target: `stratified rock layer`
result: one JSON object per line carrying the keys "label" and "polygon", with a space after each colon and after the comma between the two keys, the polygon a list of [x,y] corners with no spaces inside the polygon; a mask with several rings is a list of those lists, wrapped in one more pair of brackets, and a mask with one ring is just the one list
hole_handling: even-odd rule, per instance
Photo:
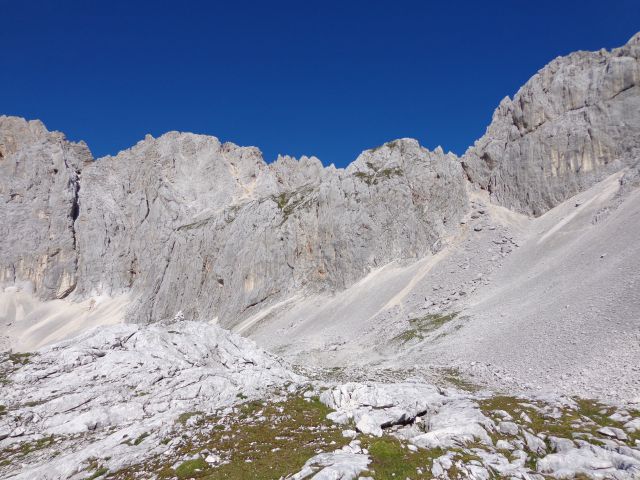
{"label": "stratified rock layer", "polygon": [[610,51],[602,50],[595,52],[580,51],[554,60],[535,75],[520,89],[513,99],[505,98],[496,111],[485,135],[468,150],[462,159],[465,170],[470,180],[490,192],[493,200],[502,205],[529,214],[539,215],[612,173],[635,163],[640,153],[640,34],[636,34],[625,46]]}

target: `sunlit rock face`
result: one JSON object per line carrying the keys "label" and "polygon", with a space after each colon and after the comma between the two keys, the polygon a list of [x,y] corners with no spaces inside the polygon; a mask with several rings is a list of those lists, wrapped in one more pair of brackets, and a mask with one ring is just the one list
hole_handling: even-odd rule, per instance
{"label": "sunlit rock face", "polygon": [[282,157],[268,166],[257,149],[221,143],[213,137],[171,132],[157,139],[149,138],[117,156],[100,159],[85,170],[80,197],[78,294],[102,293],[117,294],[132,288],[137,299],[131,309],[131,319],[142,323],[172,316],[181,309],[188,318],[220,319],[226,325],[252,309],[299,291],[342,290],[373,269],[393,260],[414,259],[439,248],[444,235],[454,230],[467,207],[464,173],[456,156],[439,151],[430,153],[414,140],[402,139],[365,152],[346,169],[323,168],[318,159]]}
{"label": "sunlit rock face", "polygon": [[92,160],[91,152],[83,142],[77,143],[68,142],[60,132],[49,132],[40,121],[28,121],[14,117],[0,116],[0,284],[11,284],[26,282],[44,299],[63,298],[73,291],[76,285],[77,237],[74,223],[79,212],[78,199],[80,184],[80,173],[83,166]]}
{"label": "sunlit rock face", "polygon": [[517,93],[513,99],[505,98],[495,112],[486,133],[461,159],[470,180],[490,192],[493,200],[502,205],[529,214],[539,215],[611,173],[636,162],[640,153],[640,37],[637,33],[625,46],[610,51],[602,50],[595,52],[579,51],[564,57],[558,57],[532,77]]}
{"label": "sunlit rock face", "polygon": [[296,296],[344,290],[384,264],[416,260],[440,250],[457,230],[469,207],[467,187],[489,190],[493,202],[527,214],[538,215],[614,172],[637,161],[640,150],[640,41],[637,35],[624,46],[610,51],[578,52],[556,59],[540,71],[513,98],[502,101],[485,135],[460,159],[439,149],[430,152],[411,139],[400,139],[364,152],[345,169],[323,167],[318,159],[282,157],[267,165],[258,149],[221,142],[214,137],[172,131],[158,138],[148,136],[132,148],[93,162],[87,146],[66,141],[61,133],[47,131],[41,123],[9,117],[0,118],[0,192],[2,199],[0,282],[4,285],[28,284],[42,298],[86,299],[91,296],[132,293],[128,319],[141,324],[167,319],[182,311],[187,319],[217,320],[229,327],[261,310]]}
{"label": "sunlit rock face", "polygon": [[376,267],[394,260],[415,259],[441,248],[443,238],[456,227],[467,207],[464,173],[455,155],[429,151],[410,139],[398,140],[365,152],[346,169],[324,168],[318,159],[282,157],[268,166],[257,148],[236,146],[208,136],[171,132],[157,139],[149,136],[129,150],[93,162],[86,145],[67,142],[61,134],[48,132],[41,123],[3,116],[0,124],[3,173],[0,184],[5,201],[2,205],[3,256],[0,274],[3,285],[28,282],[42,299],[61,298],[73,293],[75,300],[95,295],[134,293],[129,318],[140,324],[172,317],[180,310],[189,318],[210,319],[217,317],[226,324],[254,309],[296,292],[344,289]]}

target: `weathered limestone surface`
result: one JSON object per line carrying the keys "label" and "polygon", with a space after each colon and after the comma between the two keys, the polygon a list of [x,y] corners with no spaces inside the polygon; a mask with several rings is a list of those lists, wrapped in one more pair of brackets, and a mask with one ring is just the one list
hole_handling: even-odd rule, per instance
{"label": "weathered limestone surface", "polygon": [[68,142],[60,132],[48,132],[40,121],[28,121],[14,117],[0,116],[0,283],[17,283],[28,280],[41,297],[46,299],[63,298],[73,291],[76,283],[77,241],[74,223],[78,213],[78,193],[80,186],[79,180],[82,167],[93,158],[84,142],[76,143]]}
{"label": "weathered limestone surface", "polygon": [[103,293],[114,294],[133,289],[137,300],[132,308],[131,320],[145,322],[171,317],[181,309],[188,318],[219,319],[225,324],[259,304],[309,289],[341,289],[358,280],[372,268],[396,260],[416,258],[437,249],[450,227],[455,227],[467,208],[463,171],[455,155],[427,151],[414,140],[402,139],[365,152],[346,169],[323,168],[318,159],[282,157],[268,166],[257,149],[221,143],[213,137],[172,132],[157,139],[149,137],[131,149],[99,160],[85,170],[80,194],[78,294]]}
{"label": "weathered limestone surface", "polygon": [[532,77],[517,93],[513,99],[505,98],[495,112],[485,135],[468,150],[461,160],[470,180],[490,192],[493,200],[501,205],[529,214],[539,215],[612,173],[637,162],[640,154],[640,34],[636,34],[625,46],[608,51],[604,50],[593,52],[579,51],[564,57],[558,57]]}

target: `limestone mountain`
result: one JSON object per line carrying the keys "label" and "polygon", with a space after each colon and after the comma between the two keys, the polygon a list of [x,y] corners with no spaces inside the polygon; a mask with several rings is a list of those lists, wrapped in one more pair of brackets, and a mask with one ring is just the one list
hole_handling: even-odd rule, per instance
{"label": "limestone mountain", "polygon": [[3,284],[28,284],[41,299],[65,298],[81,301],[94,295],[128,296],[130,322],[147,323],[172,318],[179,311],[190,319],[217,320],[230,327],[261,309],[296,296],[322,292],[340,292],[389,262],[414,262],[442,249],[460,230],[463,217],[473,211],[468,192],[487,190],[491,201],[526,214],[539,215],[618,170],[637,162],[640,145],[640,42],[637,34],[624,46],[610,51],[578,52],[554,60],[535,75],[512,99],[502,100],[485,135],[460,158],[437,149],[432,153],[410,138],[397,140],[363,152],[348,168],[323,167],[318,159],[282,157],[268,165],[258,149],[221,142],[213,137],[171,131],[157,139],[149,136],[127,151],[93,161],[86,144],[68,142],[60,132],[48,132],[40,122],[0,116],[0,147],[1,241],[0,278]]}

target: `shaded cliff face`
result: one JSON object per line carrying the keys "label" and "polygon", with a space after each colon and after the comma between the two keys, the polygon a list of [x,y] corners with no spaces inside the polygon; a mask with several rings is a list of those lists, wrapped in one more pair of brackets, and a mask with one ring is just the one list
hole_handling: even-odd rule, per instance
{"label": "shaded cliff face", "polygon": [[70,143],[60,132],[48,132],[40,121],[28,122],[20,118],[0,116],[0,283],[9,284],[28,280],[43,299],[63,298],[73,291],[76,283],[77,239],[74,223],[78,213],[79,176],[82,166],[93,159],[85,143]]}
{"label": "shaded cliff face", "polygon": [[347,169],[323,168],[318,159],[282,157],[272,165],[266,165],[257,149],[224,144],[212,137],[171,132],[157,139],[149,138],[115,157],[105,157],[84,170],[78,222],[79,270],[78,295],[97,293],[116,294],[132,290],[135,299],[130,316],[133,321],[146,322],[171,317],[181,310],[189,318],[216,318],[230,326],[240,316],[297,292],[343,289],[376,267],[394,260],[414,259],[439,248],[439,243],[464,214],[467,205],[463,171],[455,156],[429,152],[412,140],[399,140],[364,153]]}
{"label": "shaded cliff face", "polygon": [[512,209],[537,216],[615,171],[636,162],[640,153],[640,34],[636,34],[625,46],[610,51],[578,52],[556,59],[533,76],[518,92],[512,100],[505,98],[496,111],[486,133],[461,159],[470,180],[490,192],[495,202]]}

